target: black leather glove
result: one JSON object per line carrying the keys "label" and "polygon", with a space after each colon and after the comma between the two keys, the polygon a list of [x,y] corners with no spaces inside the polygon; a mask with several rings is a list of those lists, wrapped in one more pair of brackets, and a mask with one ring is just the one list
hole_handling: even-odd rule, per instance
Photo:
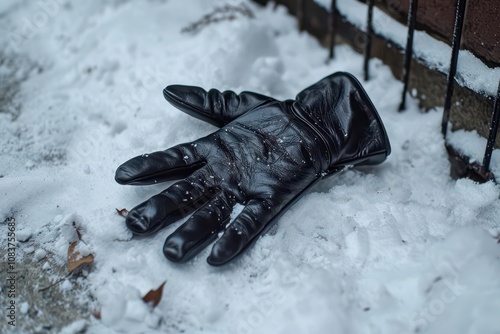
{"label": "black leather glove", "polygon": [[[183,179],[159,194],[140,204],[128,213],[126,224],[135,234],[142,235],[154,233],[193,212],[192,216],[166,239],[163,250],[166,257],[173,261],[188,260],[217,238],[219,232],[225,231],[214,245],[207,260],[210,265],[222,265],[239,255],[262,234],[268,230],[290,206],[298,200],[315,182],[348,166],[379,164],[390,154],[390,144],[380,117],[360,83],[350,74],[341,72],[329,76],[299,93],[295,100],[278,101],[272,98],[246,91],[238,95],[231,91],[221,92],[213,89],[208,92],[198,87],[174,85],[166,87],[163,94],[169,102],[186,113],[220,127],[218,131],[191,143],[181,144],[165,150],[139,156],[127,161],[117,169],[115,179],[120,184],[146,185],[170,180]],[[235,203],[243,204],[244,208],[229,226],[230,214]]]}

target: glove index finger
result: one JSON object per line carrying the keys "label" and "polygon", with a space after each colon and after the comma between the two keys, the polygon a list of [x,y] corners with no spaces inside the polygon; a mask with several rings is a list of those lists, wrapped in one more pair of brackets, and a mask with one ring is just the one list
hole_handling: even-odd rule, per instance
{"label": "glove index finger", "polygon": [[190,144],[180,144],[164,151],[160,151],[141,155],[131,159],[117,168],[115,175],[115,180],[120,184],[144,185],[157,183],[185,178],[201,167],[205,164],[204,160],[192,149]]}
{"label": "glove index finger", "polygon": [[221,92],[213,88],[207,92],[203,88],[194,86],[176,85],[170,85],[165,88],[163,92],[165,99],[174,106],[189,115],[209,123],[218,127],[224,126],[248,111],[256,108],[267,103],[277,101],[267,96],[251,92],[244,92],[237,94],[232,91],[227,91]]}

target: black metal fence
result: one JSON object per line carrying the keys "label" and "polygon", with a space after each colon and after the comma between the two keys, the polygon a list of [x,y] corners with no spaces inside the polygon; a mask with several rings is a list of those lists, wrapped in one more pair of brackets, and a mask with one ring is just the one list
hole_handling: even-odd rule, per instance
{"label": "black metal fence", "polygon": [[[450,118],[451,107],[455,84],[455,79],[465,17],[466,5],[466,0],[456,0],[454,31],[452,41],[449,71],[446,79],[447,81],[444,99],[442,124],[441,125],[442,133],[445,139],[448,131],[448,125]],[[490,170],[490,165],[499,125],[500,109],[500,81],[491,114],[488,138],[483,157],[482,164],[471,163],[466,159],[467,170],[472,171],[473,178],[479,181],[486,181],[495,178]],[[404,88],[402,94],[399,110],[404,112],[409,84],[412,61],[415,57],[413,50],[413,38],[417,22],[418,0],[410,0],[410,4],[407,18],[408,32],[402,68]],[[366,36],[364,40],[364,80],[370,80],[369,63],[372,56],[373,20],[373,12],[376,0],[366,0],[367,8]],[[331,0],[331,4],[328,14],[329,54],[330,58],[334,58],[335,37],[339,32],[337,4],[335,0]],[[305,0],[283,0],[278,2],[287,5],[291,11],[298,18],[300,30],[304,29],[308,14]],[[458,155],[455,150],[447,145],[448,151]],[[471,176],[471,172],[463,175]],[[256,0],[261,3],[267,1]]]}
{"label": "black metal fence", "polygon": [[[457,0],[455,14],[455,20],[451,52],[449,71],[447,78],[447,86],[443,111],[442,126],[442,134],[446,139],[451,108],[451,102],[453,94],[460,46],[464,23],[466,4],[466,0]],[[405,98],[407,92],[413,54],[413,37],[415,29],[418,9],[418,0],[410,0],[410,9],[408,13],[408,31],[407,42],[405,51],[403,80],[404,84],[401,101],[400,111],[405,110]],[[499,125],[500,109],[500,80],[494,105],[491,116],[490,128],[481,168],[478,172],[486,179],[494,178],[489,168]],[[369,80],[368,65],[371,54],[371,43],[373,12],[374,0],[367,0],[368,4],[367,40],[365,48],[365,59],[364,74],[365,80]],[[335,0],[332,0],[332,14],[335,10]],[[336,40],[332,37],[332,41]]]}

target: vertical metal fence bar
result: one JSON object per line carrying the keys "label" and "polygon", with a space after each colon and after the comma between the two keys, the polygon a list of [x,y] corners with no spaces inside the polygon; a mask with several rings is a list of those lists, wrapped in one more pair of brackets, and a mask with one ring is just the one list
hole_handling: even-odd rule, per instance
{"label": "vertical metal fence bar", "polygon": [[452,46],[452,52],[451,56],[450,67],[447,80],[447,85],[442,123],[442,128],[441,130],[444,137],[446,138],[447,127],[450,115],[451,105],[451,100],[453,95],[454,85],[454,80],[456,72],[459,52],[462,32],[464,18],[466,5],[466,0],[457,0],[454,28]]}
{"label": "vertical metal fence bar", "polygon": [[329,59],[333,59],[335,55],[334,53],[335,41],[335,32],[336,34],[335,25],[335,20],[336,4],[336,0],[332,0],[331,3],[331,11],[329,16],[330,22],[329,21],[330,25],[329,27],[330,31],[330,36],[329,55]]}
{"label": "vertical metal fence bar", "polygon": [[305,23],[304,25],[305,17],[305,0],[297,0],[297,17],[299,25],[299,31],[304,31],[305,29]]}
{"label": "vertical metal fence bar", "polygon": [[499,126],[500,112],[500,81],[499,83],[497,93],[497,95],[495,99],[494,108],[492,115],[490,126],[490,131],[488,140],[484,156],[483,163],[484,172],[488,173],[490,166],[491,158],[494,146],[496,140],[497,132]]}
{"label": "vertical metal fence bar", "polygon": [[368,11],[367,24],[366,39],[364,57],[365,55],[364,62],[364,79],[365,81],[369,80],[369,61],[371,56],[372,42],[373,25],[372,24],[373,18],[373,14],[374,0],[367,0],[368,2]]}
{"label": "vertical metal fence bar", "polygon": [[418,0],[410,0],[410,6],[407,19],[408,25],[408,31],[404,62],[403,77],[404,87],[403,89],[401,103],[399,107],[399,111],[405,110],[406,106],[406,95],[408,88],[411,67],[411,63],[413,54],[413,40],[416,23],[417,18]]}

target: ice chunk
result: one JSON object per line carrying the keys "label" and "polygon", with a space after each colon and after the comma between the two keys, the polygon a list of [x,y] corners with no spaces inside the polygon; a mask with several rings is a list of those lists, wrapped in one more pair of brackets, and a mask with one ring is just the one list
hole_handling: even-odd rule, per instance
{"label": "ice chunk", "polygon": [[36,250],[34,256],[35,260],[38,261],[42,260],[47,254],[47,252],[43,249],[40,248]]}
{"label": "ice chunk", "polygon": [[29,240],[31,238],[32,234],[32,230],[29,228],[24,228],[16,233],[16,237],[18,241],[25,242]]}
{"label": "ice chunk", "polygon": [[27,314],[29,310],[30,306],[29,308],[29,303],[27,302],[23,302],[21,303],[19,308],[22,314]]}

